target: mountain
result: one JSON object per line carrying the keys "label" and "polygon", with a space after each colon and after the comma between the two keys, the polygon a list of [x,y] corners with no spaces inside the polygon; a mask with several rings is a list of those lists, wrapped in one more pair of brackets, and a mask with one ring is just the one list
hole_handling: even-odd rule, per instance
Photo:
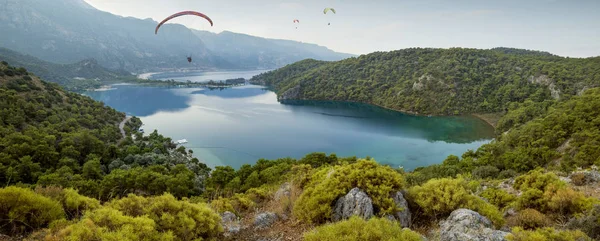
{"label": "mountain", "polygon": [[518,103],[527,100],[540,101],[561,99],[580,94],[584,89],[600,86],[600,57],[582,59],[566,58],[524,50],[505,49],[485,50],[456,48],[448,49],[430,49],[415,48],[388,52],[378,52],[336,62],[325,62],[313,60],[301,61],[277,70],[265,73],[251,78],[252,83],[272,86],[276,91],[280,100],[304,99],[313,100],[332,100],[364,102],[410,113],[421,114],[455,115],[459,114],[503,112],[508,108],[510,103]]}
{"label": "mountain", "polygon": [[[153,32],[157,22],[151,19],[138,19],[130,17],[122,17],[98,10],[82,0],[2,0],[0,7],[0,46],[47,61],[62,64],[70,64],[86,59],[96,59],[100,65],[113,70],[121,69],[136,73],[161,71],[176,68],[190,68],[202,70],[217,69],[254,69],[279,67],[306,58],[313,58],[327,60],[340,60],[350,55],[340,54],[319,46],[288,41],[265,40],[260,38],[226,32],[208,38],[211,34],[191,30],[180,24],[165,24],[157,35]],[[188,63],[185,58],[191,54],[194,62]],[[210,44],[202,43],[205,36]],[[227,44],[219,44],[222,40]]]}
{"label": "mountain", "polygon": [[[221,60],[210,52],[202,42],[188,29],[181,25],[171,24],[163,26],[159,34],[155,36],[154,29],[157,23],[149,19],[144,20],[128,17],[123,17],[97,10],[82,0],[3,0],[0,9],[3,13],[0,17],[0,46],[4,47],[48,61],[63,64],[68,64],[91,58],[96,59],[99,64],[110,69],[123,69],[133,72],[139,72],[172,68],[231,68],[236,67]],[[195,59],[190,65],[185,58],[191,53]]]}
{"label": "mountain", "polygon": [[89,87],[96,87],[104,83],[128,77],[133,77],[126,71],[115,71],[109,70],[99,65],[97,61],[93,59],[88,59],[80,61],[76,63],[68,64],[58,64],[44,61],[29,55],[24,55],[5,48],[0,48],[0,61],[4,61],[13,66],[26,68],[36,75],[48,81],[58,83],[68,90],[72,90]]}
{"label": "mountain", "polygon": [[355,56],[354,55],[335,52],[325,47],[317,45],[287,40],[269,39],[226,31],[216,34],[211,32],[194,30],[194,32],[206,45],[211,51],[231,63],[240,63],[240,67],[245,68],[255,68],[272,69],[281,67],[291,63],[310,58],[328,61],[334,61],[343,59]]}

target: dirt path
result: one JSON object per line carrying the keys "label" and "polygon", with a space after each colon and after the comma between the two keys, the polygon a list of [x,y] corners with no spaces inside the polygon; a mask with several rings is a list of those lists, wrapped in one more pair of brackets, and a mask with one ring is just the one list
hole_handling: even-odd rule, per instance
{"label": "dirt path", "polygon": [[125,124],[133,117],[131,116],[126,116],[126,118],[119,124],[119,128],[123,138],[126,138],[126,134],[124,128]]}

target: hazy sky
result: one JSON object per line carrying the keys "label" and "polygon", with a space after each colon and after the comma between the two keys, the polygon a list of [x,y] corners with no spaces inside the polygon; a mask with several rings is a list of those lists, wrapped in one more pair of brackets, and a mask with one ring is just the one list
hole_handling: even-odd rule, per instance
{"label": "hazy sky", "polygon": [[[191,28],[220,32],[224,30],[272,38],[288,39],[319,44],[337,51],[358,54],[414,47],[457,47],[488,48],[501,46],[541,50],[564,56],[585,57],[600,55],[600,0],[330,0],[84,0],[99,9],[119,15],[160,20],[177,11],[196,10],[209,15],[216,24],[213,28],[200,18],[184,17],[177,21]],[[326,7],[334,7],[338,13],[324,15],[322,11]],[[299,19],[300,23],[296,30],[293,19]]]}

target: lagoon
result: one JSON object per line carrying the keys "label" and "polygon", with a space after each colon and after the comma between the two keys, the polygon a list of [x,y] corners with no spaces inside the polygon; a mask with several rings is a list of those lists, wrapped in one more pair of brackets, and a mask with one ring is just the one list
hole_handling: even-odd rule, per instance
{"label": "lagoon", "polygon": [[287,157],[299,158],[311,152],[335,153],[339,156],[373,157],[378,162],[396,167],[402,166],[407,170],[442,162],[448,155],[460,155],[470,149],[475,149],[493,139],[493,128],[478,118],[467,116],[439,117],[413,116],[365,104],[337,102],[301,101],[283,104],[278,102],[275,93],[262,86],[249,85],[223,89],[146,87],[133,85],[115,85],[109,90],[84,93],[89,96],[127,114],[138,116],[145,124],[144,128],[148,133],[155,129],[174,140],[187,139],[186,147],[193,150],[195,156],[210,166],[228,165],[237,168],[244,164],[253,164],[260,158],[273,159]]}

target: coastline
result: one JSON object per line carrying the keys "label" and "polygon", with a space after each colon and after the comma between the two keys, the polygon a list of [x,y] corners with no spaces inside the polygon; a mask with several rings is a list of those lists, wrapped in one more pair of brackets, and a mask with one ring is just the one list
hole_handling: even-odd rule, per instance
{"label": "coastline", "polygon": [[[478,114],[480,113],[471,113],[467,114],[463,114],[462,116],[471,116],[479,119],[485,122],[495,130],[498,122],[501,116],[500,113]],[[367,104],[379,107],[385,109],[409,115],[425,117],[427,116],[431,117],[432,116],[440,117],[445,116],[453,116],[451,115],[436,115],[430,114],[428,115],[420,114],[416,112],[401,110],[388,107],[373,103],[369,102],[347,101],[343,101],[350,103],[358,103]],[[335,100],[311,100],[314,101],[337,101]],[[299,100],[306,100],[304,99],[296,99]],[[278,99],[279,103],[282,101]]]}

